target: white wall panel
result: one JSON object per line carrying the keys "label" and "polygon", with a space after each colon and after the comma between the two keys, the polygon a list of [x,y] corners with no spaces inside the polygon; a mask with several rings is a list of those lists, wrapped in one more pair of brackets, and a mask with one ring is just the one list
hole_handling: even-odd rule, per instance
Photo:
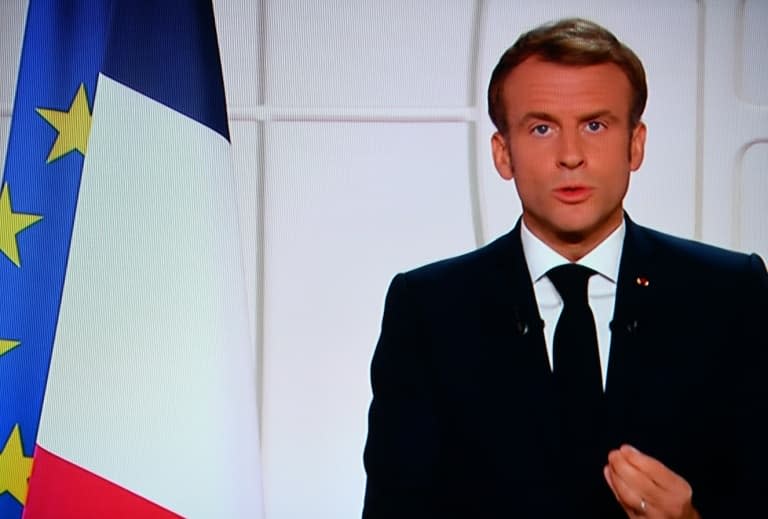
{"label": "white wall panel", "polygon": [[237,121],[230,123],[230,128],[238,208],[239,224],[249,315],[251,338],[255,341],[259,336],[257,313],[259,277],[259,254],[258,237],[260,210],[258,197],[260,180],[259,161],[260,152],[259,123]]}
{"label": "white wall panel", "polygon": [[304,517],[331,519],[360,516],[364,484],[362,456],[370,397],[368,368],[377,337],[387,284],[395,272],[474,247],[467,176],[467,129],[465,124],[354,124],[271,123],[266,126],[264,356],[263,453],[267,517],[273,519]]}
{"label": "white wall panel", "polygon": [[[745,179],[760,184],[753,174],[741,169],[743,163],[765,175],[768,170],[768,161],[759,162],[760,153],[745,158],[744,153],[752,143],[768,140],[768,109],[745,101],[745,97],[755,97],[746,91],[740,96],[740,85],[759,85],[748,87],[750,91],[768,91],[768,78],[765,73],[765,49],[745,46],[760,43],[760,37],[746,35],[765,26],[768,19],[747,20],[746,16],[765,17],[768,13],[756,3],[739,0],[713,0],[705,2],[705,44],[703,122],[702,238],[706,241],[730,248],[745,250],[752,248],[765,250],[768,246],[742,240],[744,214],[745,208],[741,207]],[[762,202],[762,222],[768,221],[768,204]],[[750,208],[750,218],[757,217]]]}
{"label": "white wall panel", "polygon": [[[679,235],[694,236],[696,205],[697,46],[698,6],[694,0],[630,0],[619,2],[608,0],[556,0],[536,3],[504,0],[488,0],[484,5],[478,85],[478,106],[487,109],[485,97],[491,72],[502,53],[521,33],[547,21],[570,16],[579,16],[594,20],[608,28],[637,53],[645,65],[649,86],[649,99],[644,118],[649,128],[645,162],[632,181],[626,206],[631,215],[638,221]],[[485,117],[479,123],[478,150],[480,160],[479,177],[486,241],[506,231],[520,212],[513,186],[503,186],[491,163],[488,141],[494,128]]]}
{"label": "white wall panel", "polygon": [[741,82],[739,94],[745,102],[755,104],[768,105],[768,59],[765,54],[768,50],[768,32],[765,27],[768,22],[768,3],[764,0],[745,0],[741,32],[742,44],[740,61],[742,65],[739,78]]}
{"label": "white wall panel", "polygon": [[[0,111],[5,115],[9,115],[13,100],[13,95],[16,83],[21,46],[28,2],[27,0],[0,0]],[[2,149],[3,157],[5,152],[5,145]]]}
{"label": "white wall panel", "polygon": [[740,180],[738,188],[740,192],[739,215],[739,248],[746,251],[753,251],[758,253],[768,262],[768,142],[761,142],[750,145],[744,152],[740,174],[736,177]]}
{"label": "white wall panel", "polygon": [[740,168],[736,173],[740,185],[736,186],[738,198],[736,203],[738,211],[735,238],[735,246],[745,251],[755,251],[762,255],[764,259],[768,258],[768,59],[766,55],[768,48],[768,33],[765,29],[768,22],[768,2],[761,0],[745,0],[742,8],[741,21],[742,27],[737,29],[737,41],[741,40],[740,56],[741,70],[737,72],[737,94],[742,102],[749,104],[747,122],[749,134],[743,136],[749,143],[742,147],[743,155],[738,162]]}
{"label": "white wall panel", "polygon": [[4,174],[4,166],[6,155],[7,146],[10,127],[10,117],[0,117],[0,179],[1,181]]}
{"label": "white wall panel", "polygon": [[308,2],[304,0],[267,0],[266,21],[266,102],[275,105],[299,106],[450,106],[466,104],[468,99],[473,2],[458,0],[329,0],[321,2]]}
{"label": "white wall panel", "polygon": [[260,80],[259,75],[261,42],[259,2],[242,0],[214,0],[214,7],[227,100],[229,107],[251,107],[260,103]]}
{"label": "white wall panel", "polygon": [[0,18],[0,178],[3,176],[6,152],[10,127],[10,119],[18,71],[19,61],[27,6],[28,2],[24,0],[15,1],[7,0],[0,0],[2,4],[2,14]]}

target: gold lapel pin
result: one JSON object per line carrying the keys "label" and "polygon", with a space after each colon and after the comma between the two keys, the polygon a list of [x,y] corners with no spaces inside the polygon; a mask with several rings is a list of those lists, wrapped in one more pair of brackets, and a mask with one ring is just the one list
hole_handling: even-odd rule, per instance
{"label": "gold lapel pin", "polygon": [[647,277],[640,276],[636,278],[636,284],[639,286],[643,287],[647,287],[650,285],[650,281]]}

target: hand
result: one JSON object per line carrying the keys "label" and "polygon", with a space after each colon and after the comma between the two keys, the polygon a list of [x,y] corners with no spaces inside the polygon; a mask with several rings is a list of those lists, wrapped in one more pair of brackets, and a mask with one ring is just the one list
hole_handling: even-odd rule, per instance
{"label": "hand", "polygon": [[671,519],[702,519],[692,504],[692,489],[686,480],[655,459],[642,453],[630,445],[624,445],[619,449],[611,451],[608,456],[608,463],[604,468],[604,476],[614,495],[630,518]]}

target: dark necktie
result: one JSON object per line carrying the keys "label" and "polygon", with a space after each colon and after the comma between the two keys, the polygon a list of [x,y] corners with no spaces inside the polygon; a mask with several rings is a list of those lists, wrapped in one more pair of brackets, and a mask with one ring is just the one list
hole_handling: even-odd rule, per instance
{"label": "dark necktie", "polygon": [[588,303],[587,290],[588,280],[596,271],[577,264],[568,264],[551,269],[547,274],[562,298],[564,305],[555,330],[553,348],[553,369],[558,386],[574,403],[600,399],[602,394],[602,379],[594,318]]}
{"label": "dark necktie", "polygon": [[553,376],[559,406],[561,449],[561,466],[563,481],[566,491],[573,494],[569,501],[580,502],[584,512],[595,509],[596,503],[605,502],[604,496],[607,486],[602,479],[602,468],[607,459],[607,451],[603,445],[603,400],[602,379],[594,318],[588,303],[587,288],[589,278],[597,272],[586,267],[574,264],[568,264],[551,269],[547,275],[562,297],[564,305],[555,329],[553,345]]}

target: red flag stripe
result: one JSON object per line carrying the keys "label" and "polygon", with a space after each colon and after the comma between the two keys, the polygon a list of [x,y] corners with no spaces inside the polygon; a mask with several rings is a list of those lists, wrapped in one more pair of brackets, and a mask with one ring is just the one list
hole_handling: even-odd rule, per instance
{"label": "red flag stripe", "polygon": [[92,519],[108,517],[114,519],[133,519],[139,517],[146,519],[166,519],[183,517],[80,467],[44,449],[38,445],[35,450],[33,470],[30,479],[30,490],[24,510],[23,519]]}

